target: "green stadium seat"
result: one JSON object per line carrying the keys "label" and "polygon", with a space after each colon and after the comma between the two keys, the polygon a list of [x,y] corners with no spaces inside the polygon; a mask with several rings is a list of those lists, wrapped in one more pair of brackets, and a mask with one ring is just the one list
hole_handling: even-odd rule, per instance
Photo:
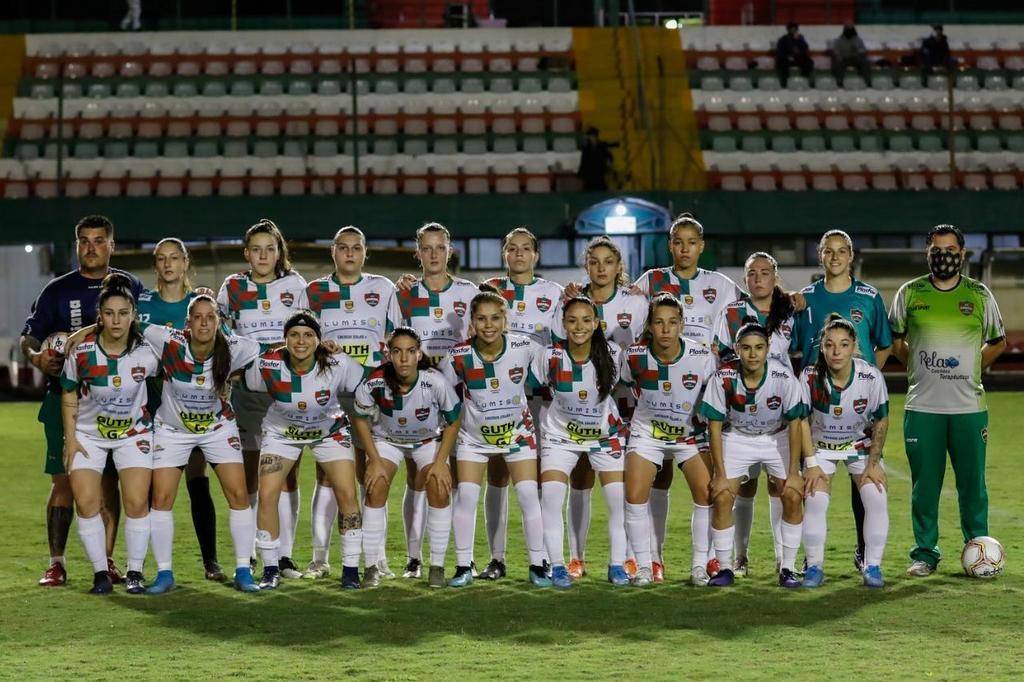
{"label": "green stadium seat", "polygon": [[553,77],[548,80],[547,88],[548,92],[566,93],[572,91],[572,83],[570,79],[559,77]]}
{"label": "green stadium seat", "polygon": [[766,142],[764,137],[757,135],[749,135],[743,137],[741,144],[741,150],[746,153],[762,153],[766,151],[767,147]]}
{"label": "green stadium seat", "polygon": [[820,75],[815,77],[814,82],[814,86],[816,90],[830,91],[838,89],[838,85],[836,81],[832,76],[826,75]]}
{"label": "green stadium seat", "polygon": [[914,150],[913,139],[908,135],[893,135],[889,137],[889,151],[896,152],[910,152]]}
{"label": "green stadium seat", "polygon": [[16,158],[23,160],[30,160],[39,158],[40,154],[38,145],[29,143],[22,143],[17,145],[15,153]]}
{"label": "green stadium seat", "polygon": [[387,138],[385,139],[378,139],[374,141],[372,149],[374,154],[382,156],[395,156],[398,152],[398,145],[396,140],[392,138]]}
{"label": "green stadium seat", "polygon": [[129,143],[125,141],[114,141],[106,143],[103,147],[103,158],[114,159],[127,158],[129,155]]}
{"label": "green stadium seat", "polygon": [[332,157],[338,155],[338,144],[333,140],[315,140],[313,143],[313,155],[319,157]]}
{"label": "green stadium seat", "polygon": [[786,135],[776,135],[771,137],[771,148],[773,152],[782,153],[792,153],[796,151],[796,142],[793,137]]}
{"label": "green stadium seat", "polygon": [[856,148],[853,136],[843,134],[845,135],[835,135],[830,138],[831,150],[838,153],[847,153],[855,151]]}
{"label": "green stadium seat", "polygon": [[88,88],[86,95],[87,97],[99,99],[105,99],[111,97],[111,91],[110,86],[106,83],[93,83]]}
{"label": "green stadium seat", "polygon": [[202,158],[208,158],[218,156],[218,143],[214,140],[201,140],[196,142],[193,148],[193,157]]}
{"label": "green stadium seat", "polygon": [[230,83],[229,95],[236,97],[252,97],[255,93],[255,89],[251,81],[243,80],[237,80]]}
{"label": "green stadium seat", "polygon": [[554,138],[552,146],[552,151],[558,153],[572,153],[578,151],[579,147],[577,140],[573,137],[563,136],[559,136]]}
{"label": "green stadium seat", "polygon": [[309,144],[304,140],[286,140],[283,145],[282,155],[287,157],[302,156],[307,156],[309,149]]}
{"label": "green stadium seat", "polygon": [[943,151],[944,147],[941,138],[936,135],[922,135],[918,140],[918,150],[924,152],[938,152]]}
{"label": "green stadium seat", "polygon": [[485,154],[488,152],[486,139],[482,137],[468,137],[463,139],[462,152],[466,154]]}
{"label": "green stadium seat", "polygon": [[335,96],[341,93],[341,86],[339,80],[323,80],[318,83],[317,88],[317,94],[324,96]]}
{"label": "green stadium seat", "polygon": [[276,141],[272,140],[257,140],[253,145],[252,156],[260,158],[273,158],[278,156],[278,145]]}
{"label": "green stadium seat", "polygon": [[55,96],[55,90],[53,85],[46,83],[39,84],[34,84],[30,90],[30,96],[35,99],[48,99]]}
{"label": "green stadium seat", "polygon": [[226,140],[224,143],[222,156],[230,158],[236,158],[248,156],[248,143],[244,140]]}
{"label": "green stadium seat", "polygon": [[456,92],[456,89],[454,80],[447,78],[439,78],[434,81],[432,91],[438,94],[450,94]]}
{"label": "green stadium seat", "polygon": [[288,83],[287,91],[290,96],[306,96],[312,94],[312,84],[306,80],[293,80]]}
{"label": "green stadium seat", "polygon": [[[371,85],[369,81],[362,79],[355,81],[356,91],[360,95],[370,94],[371,90]],[[346,92],[351,93],[351,89],[350,85],[346,84],[345,88],[344,88]]]}
{"label": "green stadium seat", "polygon": [[484,92],[485,88],[482,80],[477,78],[464,78],[460,85],[460,91],[469,94],[475,94]]}
{"label": "green stadium seat", "polygon": [[732,137],[727,137],[717,136],[712,139],[712,145],[711,149],[716,152],[723,153],[729,153],[737,151],[737,147],[735,139]]}
{"label": "green stadium seat", "polygon": [[388,79],[384,79],[377,81],[374,94],[383,95],[393,95],[398,94],[399,90],[398,82]]}
{"label": "green stadium seat", "polygon": [[348,155],[354,155],[357,149],[360,156],[366,156],[369,152],[369,146],[366,140],[359,140],[358,145],[354,145],[352,141],[348,140],[344,142],[342,149],[343,154]]}
{"label": "green stadium seat", "polygon": [[753,85],[750,78],[743,76],[737,76],[731,78],[729,82],[729,90],[737,92],[745,92],[753,89]]}
{"label": "green stadium seat", "polygon": [[173,94],[175,97],[188,98],[192,98],[197,96],[198,92],[195,84],[191,82],[177,82],[173,88]]}
{"label": "green stadium seat", "polygon": [[406,139],[403,149],[403,153],[410,156],[422,156],[429,153],[428,142],[426,139]]}
{"label": "green stadium seat", "polygon": [[961,136],[963,135],[954,137],[954,146],[957,152],[968,152],[973,150],[973,146],[969,137]]}
{"label": "green stadium seat", "polygon": [[72,99],[81,98],[83,95],[83,90],[81,85],[77,83],[65,83],[61,90],[65,99]]}
{"label": "green stadium seat", "polygon": [[278,96],[283,94],[284,90],[282,82],[278,80],[263,80],[259,86],[259,94],[263,96]]}
{"label": "green stadium seat", "polygon": [[1024,152],[1024,136],[1020,135],[1012,135],[1007,138],[1007,150],[1013,152],[1019,153]]}
{"label": "green stadium seat", "polygon": [[793,91],[806,91],[810,89],[810,81],[802,76],[791,76],[788,80],[787,85],[787,89]]}
{"label": "green stadium seat", "polygon": [[757,84],[757,89],[765,91],[777,91],[781,89],[781,85],[778,79],[774,76],[764,76],[759,78]]}
{"label": "green stadium seat", "polygon": [[509,136],[501,136],[494,139],[493,148],[493,152],[497,154],[514,154],[518,152],[517,142],[515,137]]}
{"label": "green stadium seat", "polygon": [[162,156],[172,158],[184,158],[189,156],[188,144],[186,142],[179,140],[170,140],[165,143]]}
{"label": "green stadium seat", "polygon": [[428,85],[426,80],[418,78],[409,78],[404,81],[403,86],[403,91],[407,94],[424,94],[428,92]]}
{"label": "green stadium seat", "polygon": [[859,142],[859,147],[860,151],[864,152],[879,153],[883,151],[883,143],[881,139],[878,135],[870,134],[860,135]]}
{"label": "green stadium seat", "polygon": [[703,90],[715,92],[720,91],[724,89],[724,84],[723,79],[715,76],[705,76],[700,79],[700,88]]}
{"label": "green stadium seat", "polygon": [[531,77],[519,79],[517,90],[522,93],[536,93],[542,91],[542,85],[539,79]]}
{"label": "green stadium seat", "polygon": [[895,85],[893,80],[890,76],[883,74],[878,74],[873,76],[872,81],[872,88],[876,90],[881,90],[885,91],[894,89]]}
{"label": "green stadium seat", "polygon": [[169,94],[169,90],[166,83],[157,81],[146,83],[143,92],[145,97],[150,98],[167,97]]}
{"label": "green stadium seat", "polygon": [[918,89],[922,88],[922,82],[920,76],[912,75],[902,75],[899,80],[899,85],[900,89]]}
{"label": "green stadium seat", "polygon": [[227,95],[227,89],[224,81],[216,80],[211,80],[203,83],[201,92],[204,97],[222,97]]}
{"label": "green stadium seat", "polygon": [[115,93],[117,97],[126,98],[132,98],[139,97],[141,93],[138,84],[131,82],[125,82],[118,84]]}
{"label": "green stadium seat", "polygon": [[156,141],[139,141],[134,144],[133,156],[137,158],[155,158],[159,156],[159,147]]}
{"label": "green stadium seat", "polygon": [[458,153],[458,148],[455,139],[445,138],[434,139],[432,152],[437,155],[449,155]]}
{"label": "green stadium seat", "polygon": [[495,78],[491,80],[489,90],[493,93],[504,94],[513,92],[515,89],[512,80],[507,78]]}
{"label": "green stadium seat", "polygon": [[[548,151],[546,139],[542,137],[531,136],[523,138],[523,152],[532,154],[543,153]],[[499,150],[495,149],[495,153]]]}
{"label": "green stadium seat", "polygon": [[824,137],[820,135],[808,135],[803,137],[801,144],[801,150],[805,152],[812,152],[814,153],[826,151],[826,142]]}
{"label": "green stadium seat", "polygon": [[98,157],[100,151],[98,143],[88,142],[79,142],[74,145],[73,150],[73,156],[77,159],[93,159]]}

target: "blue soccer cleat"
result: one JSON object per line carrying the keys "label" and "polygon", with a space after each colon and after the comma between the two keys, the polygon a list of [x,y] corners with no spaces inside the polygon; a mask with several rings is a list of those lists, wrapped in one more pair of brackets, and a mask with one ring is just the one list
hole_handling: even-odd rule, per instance
{"label": "blue soccer cleat", "polygon": [[141,572],[137,571],[128,571],[125,577],[126,592],[130,594],[143,594],[146,590],[144,583],[144,578]]}
{"label": "blue soccer cleat", "polygon": [[239,591],[246,592],[259,592],[260,588],[253,576],[251,568],[247,566],[236,568],[234,576],[234,585]]}
{"label": "blue soccer cleat", "polygon": [[607,572],[607,580],[614,586],[624,586],[630,584],[630,578],[623,565],[618,564],[616,565],[609,565]]}
{"label": "blue soccer cleat", "polygon": [[560,564],[552,566],[551,579],[550,577],[551,583],[555,588],[562,589],[568,589],[572,587],[573,583],[564,564]]}
{"label": "blue soccer cleat", "polygon": [[474,581],[472,567],[461,566],[457,566],[455,574],[448,582],[449,587],[465,587],[471,585]]}
{"label": "blue soccer cleat", "polygon": [[94,574],[94,580],[92,588],[89,590],[89,594],[100,595],[105,594],[109,594],[113,592],[113,583],[107,571],[101,571]]}
{"label": "blue soccer cleat", "polygon": [[863,582],[864,586],[872,588],[882,588],[885,584],[882,574],[881,569],[879,565],[870,565],[865,567],[863,574]]}
{"label": "blue soccer cleat", "polygon": [[552,580],[547,575],[547,571],[545,567],[541,565],[531,565],[529,568],[529,579],[532,584],[537,587],[552,587]]}
{"label": "blue soccer cleat", "polygon": [[281,576],[281,572],[278,566],[265,566],[259,585],[260,590],[269,590],[276,589],[279,587]]}
{"label": "blue soccer cleat", "polygon": [[781,587],[788,588],[798,588],[802,586],[801,578],[797,576],[795,572],[790,569],[782,568],[779,574],[778,582]]}
{"label": "blue soccer cleat", "polygon": [[361,586],[358,566],[343,566],[341,578],[341,587],[346,590],[353,590],[360,589]]}
{"label": "blue soccer cleat", "polygon": [[821,586],[826,581],[822,567],[818,566],[808,566],[804,573],[801,585],[804,588],[816,588]]}
{"label": "blue soccer cleat", "polygon": [[151,585],[146,590],[146,594],[162,594],[174,589],[176,585],[173,571],[168,569],[159,571]]}
{"label": "blue soccer cleat", "polygon": [[735,575],[731,569],[721,569],[714,577],[710,578],[707,584],[712,587],[732,587],[735,583]]}

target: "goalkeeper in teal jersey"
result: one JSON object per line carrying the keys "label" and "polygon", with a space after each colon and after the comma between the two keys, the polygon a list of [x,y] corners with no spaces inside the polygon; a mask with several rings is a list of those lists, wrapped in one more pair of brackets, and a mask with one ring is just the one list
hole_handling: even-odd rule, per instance
{"label": "goalkeeper in teal jersey", "polygon": [[912,478],[911,512],[915,542],[907,575],[926,576],[933,573],[941,557],[938,546],[938,508],[948,452],[956,480],[963,537],[965,541],[988,534],[988,500],[984,474],[989,420],[981,375],[1006,348],[1005,331],[995,299],[985,285],[959,273],[966,253],[962,232],[952,225],[937,225],[929,232],[927,253],[930,274],[909,281],[900,288],[892,304],[890,318],[895,336],[894,355],[906,364],[909,383],[904,419],[904,440]]}

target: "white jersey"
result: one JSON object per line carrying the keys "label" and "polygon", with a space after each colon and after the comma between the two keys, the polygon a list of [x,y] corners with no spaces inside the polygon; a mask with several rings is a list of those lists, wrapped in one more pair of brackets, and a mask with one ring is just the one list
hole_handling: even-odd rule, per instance
{"label": "white jersey", "polygon": [[353,392],[365,376],[363,367],[343,352],[330,357],[326,368],[322,372],[317,362],[305,373],[296,372],[288,365],[288,353],[284,349],[264,353],[245,371],[245,384],[250,391],[268,393],[273,401],[263,420],[262,427],[263,434],[297,442],[316,442],[342,432],[347,421],[337,398],[340,392]]}
{"label": "white jersey", "polygon": [[382,276],[364,273],[359,280],[351,284],[341,284],[333,274],[309,282],[306,291],[309,309],[316,313],[320,319],[323,339],[336,341],[344,352],[361,365],[375,367],[383,363],[387,336],[402,322],[395,287],[391,281]]}
{"label": "white jersey", "polygon": [[682,278],[670,267],[649,270],[636,280],[635,285],[641,289],[649,299],[661,293],[668,293],[678,298],[683,306],[683,335],[710,346],[713,340],[715,322],[724,308],[741,296],[742,292],[734,282],[723,274],[698,268],[694,277],[687,279]]}
{"label": "white jersey", "polygon": [[403,323],[415,329],[420,335],[423,352],[435,362],[441,362],[451,347],[466,338],[470,320],[470,305],[473,298],[479,292],[476,286],[467,280],[451,276],[449,283],[441,291],[431,291],[420,278],[409,290],[398,290],[397,295]]}
{"label": "white jersey", "polygon": [[298,273],[293,271],[268,283],[255,283],[248,272],[232,274],[226,278],[216,299],[222,315],[238,335],[254,339],[262,343],[277,344],[284,340],[284,323],[292,313],[307,307],[306,282]]}
{"label": "white jersey", "polygon": [[703,427],[697,414],[707,384],[716,370],[716,359],[708,346],[682,338],[679,357],[667,364],[660,361],[646,342],[634,344],[626,352],[627,381],[631,382],[636,399],[636,408],[629,426],[631,435],[667,443],[694,445],[701,439]]}
{"label": "white jersey", "polygon": [[552,344],[552,330],[561,327],[555,323],[563,293],[562,287],[557,283],[537,277],[530,283],[525,285],[517,284],[507,277],[495,277],[485,282],[495,287],[507,302],[509,307],[508,320],[508,330],[512,333],[524,335],[544,346]]}
{"label": "white jersey", "polygon": [[60,379],[61,386],[66,391],[77,391],[78,399],[77,433],[103,440],[118,440],[132,437],[149,431],[152,425],[151,416],[145,408],[147,401],[146,378],[156,376],[158,369],[158,360],[152,347],[145,341],[128,352],[117,356],[111,356],[104,352],[95,334],[91,334],[78,344],[73,354],[67,356]]}
{"label": "white jersey", "polygon": [[[619,452],[624,448],[626,428],[621,419],[612,393],[602,399],[599,394],[596,370],[592,361],[577,362],[572,358],[568,349],[561,346],[543,348],[534,358],[532,372],[537,381],[551,388],[552,400],[544,412],[541,431],[544,444],[596,452]],[[624,354],[615,344],[609,344],[613,360],[614,372],[611,390],[615,388],[623,373],[622,361]]]}
{"label": "white jersey", "polygon": [[738,363],[730,363],[722,366],[708,383],[701,406],[701,416],[711,421],[724,421],[723,432],[735,432],[752,436],[778,433],[785,429],[789,422],[805,416],[806,409],[800,384],[792,369],[773,359],[768,359],[760,385],[753,389],[746,388],[742,378],[742,371]]}
{"label": "white jersey", "polygon": [[[596,306],[601,326],[608,340],[623,350],[633,343],[643,334],[650,303],[642,296],[630,294],[626,288],[616,287],[610,297],[604,301],[599,301],[593,298],[588,285],[581,290],[581,295],[590,298]],[[559,340],[564,340],[564,332],[562,328],[562,317],[563,309],[560,304],[556,318],[557,322],[555,334]]]}
{"label": "white jersey", "polygon": [[513,454],[524,448],[536,449],[535,432],[527,402],[527,384],[537,384],[531,373],[533,359],[543,348],[524,336],[508,335],[503,338],[503,348],[495,360],[489,362],[482,359],[469,340],[457,343],[450,350],[439,368],[452,385],[461,387],[464,402],[462,424],[459,436],[459,446],[491,453]]}
{"label": "white jersey", "polygon": [[[730,303],[720,312],[715,325],[714,342],[717,346],[720,357],[727,358],[734,355],[735,335],[743,325],[745,317],[753,317],[761,324],[767,326],[767,315],[758,310],[748,296],[744,296]],[[777,360],[785,365],[790,366],[789,351],[793,331],[794,317],[790,314],[769,337],[769,357]]]}
{"label": "white jersey", "polygon": [[[162,326],[142,323],[144,337],[155,349],[160,360],[160,371],[163,382],[161,404],[156,415],[157,426],[198,434],[204,434],[219,428],[229,421],[234,420],[234,414],[229,403],[214,385],[212,355],[201,363],[197,362],[191,351],[189,333]],[[230,373],[234,373],[252,363],[260,353],[260,343],[248,338],[232,334],[227,337],[230,351]]]}
{"label": "white jersey", "polygon": [[869,454],[871,443],[871,433],[874,423],[888,415],[888,395],[884,379],[879,369],[860,358],[854,358],[850,384],[841,389],[835,387],[827,371],[823,381],[819,382],[815,367],[811,365],[805,368],[801,374],[801,386],[805,405],[809,406],[809,417],[812,441],[818,457],[833,460],[863,457]]}
{"label": "white jersey", "polygon": [[374,438],[401,445],[413,445],[427,443],[438,439],[445,425],[457,420],[461,411],[461,403],[454,387],[439,370],[427,369],[419,371],[415,382],[408,392],[393,395],[385,380],[383,368],[376,368],[355,391],[355,413],[370,420]]}

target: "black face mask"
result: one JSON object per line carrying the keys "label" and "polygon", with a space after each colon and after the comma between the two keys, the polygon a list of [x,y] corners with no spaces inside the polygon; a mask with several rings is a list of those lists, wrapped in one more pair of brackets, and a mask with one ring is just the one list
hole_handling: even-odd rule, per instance
{"label": "black face mask", "polygon": [[960,252],[954,253],[948,252],[944,250],[935,249],[929,251],[928,257],[929,263],[929,269],[933,276],[941,280],[946,280],[955,277],[960,271],[962,263],[962,256]]}

